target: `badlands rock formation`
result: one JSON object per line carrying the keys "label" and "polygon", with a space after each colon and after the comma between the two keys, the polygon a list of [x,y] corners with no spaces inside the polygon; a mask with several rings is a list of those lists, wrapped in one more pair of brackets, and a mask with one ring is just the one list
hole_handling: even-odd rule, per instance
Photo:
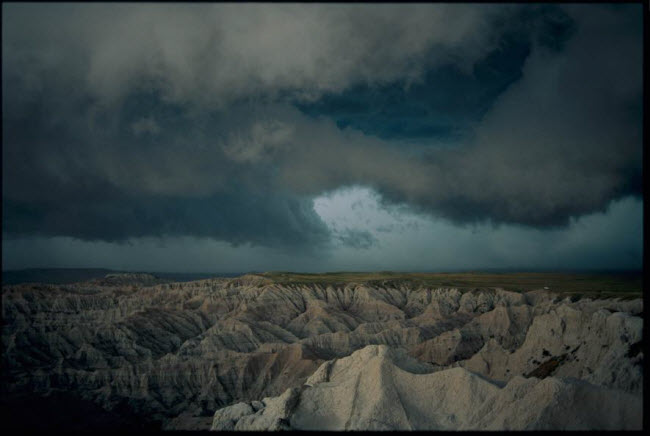
{"label": "badlands rock formation", "polygon": [[423,430],[536,430],[641,429],[642,406],[640,397],[618,390],[609,389],[574,378],[526,378],[516,374],[506,385],[486,379],[461,367],[434,372],[431,368],[406,355],[403,351],[374,345],[355,352],[351,356],[326,362],[301,388],[292,388],[276,398],[264,398],[261,402],[241,403],[219,410],[215,414],[213,430]]}
{"label": "badlands rock formation", "polygon": [[[2,410],[14,406],[7,419],[18,420],[19,404],[37,404],[40,409],[75,403],[69,409],[90,411],[74,419],[93,429],[120,416],[125,428],[144,425],[166,429],[339,428],[638,428],[641,422],[642,364],[642,300],[572,300],[544,291],[521,293],[495,289],[432,288],[407,282],[324,284],[277,284],[259,275],[228,279],[213,279],[182,283],[154,283],[150,277],[114,277],[69,285],[3,285],[3,305]],[[402,408],[393,415],[383,410],[399,399]],[[456,400],[454,392],[469,395]]]}

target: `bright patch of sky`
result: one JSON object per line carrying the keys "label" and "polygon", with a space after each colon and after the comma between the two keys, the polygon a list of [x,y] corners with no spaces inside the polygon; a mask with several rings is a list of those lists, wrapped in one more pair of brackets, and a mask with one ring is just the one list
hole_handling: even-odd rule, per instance
{"label": "bright patch of sky", "polygon": [[339,235],[367,232],[374,243],[365,249],[340,246],[336,252],[335,269],[384,269],[434,271],[457,269],[499,268],[508,265],[512,268],[582,269],[587,268],[618,269],[641,267],[642,257],[643,204],[640,200],[629,197],[611,203],[607,211],[573,219],[568,227],[551,230],[540,230],[523,226],[482,224],[466,226],[459,226],[442,219],[433,219],[411,212],[405,207],[382,206],[379,195],[367,188],[355,187],[337,191],[315,199],[315,209],[334,233]]}
{"label": "bright patch of sky", "polygon": [[296,256],[294,252],[272,248],[247,245],[232,246],[228,243],[207,238],[182,237],[166,238],[135,238],[123,243],[93,242],[66,237],[10,239],[3,241],[3,270],[20,268],[28,262],[32,267],[53,268],[105,268],[133,271],[162,271],[230,273],[255,271],[286,270],[289,264],[292,271],[361,271],[370,270],[439,271],[501,268],[505,265],[513,269],[618,269],[641,268],[642,262],[643,202],[637,199],[628,197],[612,203],[606,212],[589,215],[576,219],[566,228],[545,231],[518,226],[485,224],[462,227],[440,219],[430,219],[412,212],[404,207],[389,207],[382,205],[379,196],[371,189],[352,186],[315,199],[314,208],[333,233],[335,245],[322,252]]}

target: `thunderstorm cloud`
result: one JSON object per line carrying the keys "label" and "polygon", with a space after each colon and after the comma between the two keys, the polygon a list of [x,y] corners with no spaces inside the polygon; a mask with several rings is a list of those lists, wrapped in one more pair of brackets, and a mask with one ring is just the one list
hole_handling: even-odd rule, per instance
{"label": "thunderstorm cloud", "polygon": [[[285,260],[270,267],[318,269],[323,263],[292,259],[287,253],[320,254],[338,268],[348,252],[372,254],[372,250],[392,251],[392,236],[423,231],[429,223],[443,223],[463,235],[490,228],[504,241],[519,240],[524,247],[537,232],[578,232],[574,226],[604,214],[619,224],[635,221],[640,208],[627,206],[628,222],[611,211],[642,199],[642,68],[643,34],[641,5],[354,4],[4,4],[2,25],[3,159],[3,241],[23,256],[2,266],[35,266],[23,252],[63,240],[92,245],[105,257],[107,245],[158,238],[174,242],[194,238],[234,249],[251,246],[251,257],[264,258],[263,250],[283,250]],[[353,186],[358,194],[334,222],[318,202]],[[622,266],[638,266],[641,256],[634,241],[621,249],[633,255]],[[557,249],[576,260],[588,252],[569,246]],[[383,258],[367,268],[402,265]],[[266,264],[244,261],[231,268],[249,269]],[[380,212],[395,219],[370,223]],[[509,266],[513,261],[505,258],[494,265]],[[468,246],[456,256],[477,251]],[[483,237],[482,245],[499,244]],[[456,265],[439,258],[437,265]]]}

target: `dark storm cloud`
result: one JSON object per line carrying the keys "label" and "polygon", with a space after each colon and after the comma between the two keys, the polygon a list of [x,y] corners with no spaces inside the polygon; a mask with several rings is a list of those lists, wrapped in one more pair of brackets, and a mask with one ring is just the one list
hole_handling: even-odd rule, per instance
{"label": "dark storm cloud", "polygon": [[[640,192],[641,14],[637,5],[605,9],[599,6],[552,7],[421,5],[404,6],[384,5],[89,5],[3,5],[3,235],[71,236],[86,239],[120,240],[143,236],[182,235],[207,236],[235,243],[250,242],[267,245],[316,245],[334,237],[310,205],[313,196],[351,184],[372,186],[388,201],[462,222],[484,220],[542,226],[567,223],[568,218],[603,209],[615,198]],[[392,99],[382,100],[388,112],[343,123],[325,109],[308,116],[296,107],[318,106],[328,98],[356,99],[355,89],[391,90],[404,103],[391,108]],[[433,146],[410,151],[390,139],[417,134],[425,141],[440,134],[435,128],[446,106],[456,108],[438,127],[472,129],[452,150]],[[380,127],[398,111],[432,103],[433,115],[406,117],[411,126]],[[339,238],[343,243],[363,248],[374,241],[357,233]],[[453,71],[448,84],[463,76],[461,84],[445,92],[444,71]],[[367,94],[359,96],[360,104],[370,105]],[[423,91],[420,101],[407,90]],[[513,42],[514,35],[524,37],[524,45]]]}
{"label": "dark storm cloud", "polygon": [[[274,182],[288,155],[297,147],[311,147],[309,130],[315,123],[302,120],[293,108],[271,102],[286,90],[293,99],[311,99],[326,91],[345,89],[350,83],[416,76],[424,66],[440,61],[423,56],[435,44],[442,46],[438,58],[448,58],[448,50],[457,49],[470,59],[479,56],[485,44],[478,36],[489,10],[419,7],[405,12],[391,5],[374,8],[307,5],[74,5],[3,5],[3,235],[73,236],[84,239],[121,240],[133,237],[186,235],[207,236],[236,243],[250,242],[268,245],[317,245],[327,239],[329,231],[312,208],[310,199]],[[364,246],[370,239],[353,235],[341,241]],[[449,20],[456,24],[451,30],[429,25]],[[401,18],[397,27],[392,24],[394,14]],[[328,132],[328,137],[339,142],[336,132]]]}
{"label": "dark storm cloud", "polygon": [[94,4],[90,5],[5,5],[4,38],[4,56],[10,68],[27,67],[32,84],[38,84],[39,74],[49,68],[54,72],[78,79],[77,85],[104,102],[112,102],[131,92],[134,86],[155,86],[160,88],[168,99],[224,105],[238,98],[263,95],[272,97],[288,90],[294,98],[315,99],[323,92],[340,91],[355,83],[385,83],[400,79],[416,80],[425,69],[450,62],[469,68],[497,43],[490,26],[492,22],[510,8],[472,5],[374,5],[253,5]]}
{"label": "dark storm cloud", "polygon": [[[145,236],[205,236],[237,243],[251,242],[276,246],[320,245],[328,240],[329,230],[314,211],[310,199],[270,188],[271,167],[256,166],[256,162],[274,142],[275,126],[259,119],[252,125],[236,126],[242,112],[255,112],[254,108],[242,109],[232,108],[228,113],[205,118],[184,119],[176,114],[178,108],[149,95],[139,95],[125,101],[117,116],[113,112],[88,114],[67,112],[71,119],[55,123],[47,114],[57,109],[47,101],[38,102],[43,111],[30,110],[30,120],[16,119],[9,112],[5,118],[3,161],[3,228],[9,235],[72,236],[84,239],[113,241]],[[221,134],[224,123],[229,126],[228,135]],[[141,118],[143,111],[152,115]]]}
{"label": "dark storm cloud", "polygon": [[[580,5],[565,9],[575,24],[570,36],[560,47],[536,42],[522,69],[522,77],[497,98],[475,129],[472,140],[454,149],[435,150],[415,158],[400,157],[384,149],[357,142],[359,149],[331,147],[330,154],[303,154],[293,160],[286,182],[294,186],[333,186],[340,183],[366,183],[380,192],[386,201],[411,204],[414,208],[462,222],[487,220],[543,227],[567,224],[570,217],[604,210],[613,199],[641,193],[641,148],[642,33],[640,8],[636,4],[614,8]],[[332,152],[347,159],[331,157]]]}
{"label": "dark storm cloud", "polygon": [[71,235],[78,238],[90,240],[119,241],[132,237],[193,235],[199,237],[208,237],[237,244],[252,242],[273,246],[320,246],[328,240],[329,234],[328,230],[313,210],[311,202],[274,193],[237,195],[231,194],[192,198],[165,196],[131,196],[121,193],[112,196],[104,192],[85,201],[78,198],[64,203],[40,203],[6,200],[4,204],[3,225],[12,230],[13,236],[31,235],[44,236]]}
{"label": "dark storm cloud", "polygon": [[544,5],[536,8],[525,8],[516,11],[506,23],[493,22],[494,27],[500,29],[497,47],[475,62],[471,69],[463,69],[454,63],[428,70],[417,83],[393,82],[386,84],[358,84],[339,93],[329,92],[316,101],[298,103],[298,107],[304,112],[313,116],[331,116],[340,128],[350,127],[386,139],[441,138],[447,140],[463,140],[470,133],[471,127],[482,118],[498,96],[514,82],[521,78],[523,65],[530,54],[532,44],[558,51],[562,49],[574,30],[575,22],[565,13],[554,5]]}

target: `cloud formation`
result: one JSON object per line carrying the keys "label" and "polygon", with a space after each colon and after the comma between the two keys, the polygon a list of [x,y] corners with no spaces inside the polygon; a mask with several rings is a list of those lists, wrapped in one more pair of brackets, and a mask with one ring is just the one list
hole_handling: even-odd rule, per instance
{"label": "cloud formation", "polygon": [[357,82],[377,83],[406,78],[415,79],[427,68],[447,62],[453,62],[469,66],[496,43],[496,35],[492,35],[490,22],[509,8],[469,5],[376,5],[264,5],[244,4],[186,5],[158,4],[68,5],[13,5],[5,7],[5,57],[14,67],[19,64],[64,70],[65,74],[81,79],[79,84],[96,97],[111,102],[130,93],[134,86],[157,86],[164,92],[165,98],[180,102],[198,102],[224,105],[235,99],[253,95],[273,96],[281,91],[288,91],[305,98],[315,98],[323,91],[340,91]]}
{"label": "cloud formation", "polygon": [[[150,236],[186,236],[208,237],[237,244],[250,243],[271,246],[323,246],[335,240],[359,249],[374,245],[372,235],[358,232],[334,234],[313,209],[313,197],[350,185],[370,186],[380,194],[382,201],[461,223],[485,221],[541,227],[566,225],[571,218],[603,210],[615,199],[641,193],[642,26],[640,5],[513,6],[483,5],[240,5],[102,4],[3,5],[3,237],[36,235],[114,241]],[[458,116],[470,134],[442,148],[435,134],[421,136],[417,147],[349,125],[342,128],[332,117],[307,111],[304,106],[361,85],[371,89],[393,88],[397,100],[424,83],[432,96],[441,84],[425,79],[444,68],[453,68],[458,78],[489,73],[476,67],[499,55],[504,59],[516,56],[517,65],[506,71],[485,100],[479,118]],[[503,42],[515,35],[524,38],[526,49]],[[461,93],[447,96],[450,102],[465,99]]]}
{"label": "cloud formation", "polygon": [[[293,186],[321,185],[329,187],[352,182],[365,183],[375,188],[389,201],[411,204],[416,208],[463,222],[488,220],[544,227],[566,225],[570,217],[602,210],[615,198],[641,194],[641,89],[641,17],[638,10],[602,10],[583,5],[568,11],[575,15],[575,32],[560,52],[535,45],[523,68],[523,77],[499,96],[475,130],[474,138],[462,146],[444,150],[436,149],[410,160],[384,148],[357,140],[357,147],[328,148],[329,153],[303,155],[292,160],[286,177]],[[347,156],[344,164],[336,157]]]}

